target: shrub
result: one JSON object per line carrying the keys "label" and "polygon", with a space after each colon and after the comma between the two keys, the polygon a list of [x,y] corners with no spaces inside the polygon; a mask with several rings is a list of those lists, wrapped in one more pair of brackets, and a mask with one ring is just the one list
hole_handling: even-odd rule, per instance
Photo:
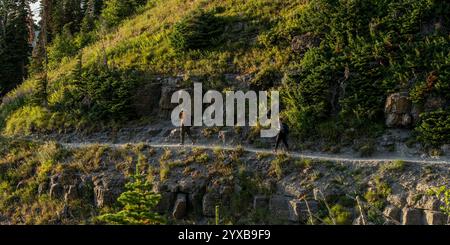
{"label": "shrub", "polygon": [[431,189],[429,192],[430,195],[434,195],[437,198],[442,202],[442,206],[440,208],[442,211],[450,217],[450,189],[445,186],[441,186],[441,187]]}
{"label": "shrub", "polygon": [[134,13],[137,8],[147,2],[146,0],[109,0],[105,2],[106,5],[102,12],[101,16],[105,22],[106,26],[110,27],[118,25],[123,19],[129,16]]}
{"label": "shrub", "polygon": [[381,182],[381,180],[379,179],[375,179],[375,184],[374,188],[368,190],[364,196],[364,197],[371,206],[376,209],[381,210],[385,207],[386,203],[386,198],[391,194],[392,190],[387,183]]}
{"label": "shrub", "polygon": [[443,144],[450,144],[450,112],[447,110],[439,110],[437,111],[421,114],[421,119],[420,123],[416,126],[415,130],[418,135],[417,139],[425,145],[428,146],[435,147],[439,146]]}
{"label": "shrub", "polygon": [[330,68],[326,62],[325,56],[319,49],[313,48],[308,51],[302,61],[300,66],[296,72],[289,73],[285,78],[284,85],[281,90],[282,102],[287,106],[285,114],[289,122],[292,126],[294,132],[304,137],[311,137],[312,133],[316,132],[315,127],[319,121],[327,117],[330,109],[330,105],[328,101],[329,96],[329,75],[327,74]]}
{"label": "shrub", "polygon": [[405,166],[405,162],[402,160],[397,160],[387,163],[386,164],[381,166],[381,170],[384,171],[395,171],[399,172],[404,170]]}
{"label": "shrub", "polygon": [[122,120],[131,118],[136,115],[133,106],[133,95],[138,84],[136,76],[133,71],[126,70],[122,70],[115,68],[107,68],[108,67],[91,67],[83,71],[80,84],[77,89],[73,90],[71,96],[72,100],[67,100],[69,106],[73,108],[81,107],[81,111],[90,119],[94,121],[99,120]]}
{"label": "shrub", "polygon": [[200,154],[196,156],[195,155],[195,160],[198,164],[199,163],[203,164],[208,163],[209,159],[209,157],[208,153],[204,153]]}
{"label": "shrub", "polygon": [[276,84],[281,80],[282,76],[281,72],[277,68],[270,66],[269,67],[265,67],[258,72],[255,77],[251,82],[251,86],[252,85],[259,89],[264,90],[268,90],[266,89],[273,87],[275,83]]}
{"label": "shrub", "polygon": [[37,131],[42,131],[47,129],[48,121],[50,116],[50,112],[46,109],[42,107],[38,106],[25,106],[12,113],[8,118],[6,123],[5,132],[7,135],[26,134],[30,134]]}
{"label": "shrub", "polygon": [[66,26],[61,33],[56,36],[52,42],[52,45],[48,47],[48,54],[49,68],[53,68],[57,67],[64,58],[69,58],[74,56],[78,52],[79,48],[76,43],[74,38],[72,35],[68,26]]}
{"label": "shrub", "polygon": [[351,223],[351,218],[352,216],[349,210],[348,210],[341,205],[340,204],[336,204],[331,208],[329,216],[331,217],[325,217],[324,222],[327,224],[334,224],[332,218],[336,223],[336,225],[350,225]]}
{"label": "shrub", "polygon": [[277,154],[276,158],[273,161],[272,159],[271,165],[270,172],[275,175],[278,179],[281,179],[283,177],[285,165],[289,164],[291,159],[290,158],[288,155],[284,154]]}
{"label": "shrub", "polygon": [[295,165],[301,169],[306,169],[310,168],[313,164],[314,163],[312,159],[300,158],[295,161]]}
{"label": "shrub", "polygon": [[218,43],[219,42],[219,38],[224,28],[224,24],[223,20],[212,12],[206,12],[202,10],[197,10],[192,13],[174,25],[173,31],[170,36],[170,41],[173,48],[180,51],[187,51],[191,50],[208,48]]}
{"label": "shrub", "polygon": [[340,140],[341,133],[343,130],[340,126],[338,122],[331,120],[333,121],[329,121],[321,123],[317,126],[317,132],[321,139],[327,140],[328,142],[332,142],[336,143]]}

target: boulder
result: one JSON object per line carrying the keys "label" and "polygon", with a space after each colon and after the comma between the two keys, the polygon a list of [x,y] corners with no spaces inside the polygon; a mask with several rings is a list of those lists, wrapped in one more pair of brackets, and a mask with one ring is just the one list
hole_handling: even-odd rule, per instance
{"label": "boulder", "polygon": [[387,201],[393,205],[398,207],[402,207],[406,205],[406,195],[404,194],[392,194],[387,197]]}
{"label": "boulder", "polygon": [[218,194],[212,192],[210,193],[204,194],[202,204],[203,215],[207,217],[214,217],[215,215],[215,208],[218,203],[219,203],[220,199]]}
{"label": "boulder", "polygon": [[318,202],[314,200],[307,200],[308,204],[307,206],[305,200],[295,199],[290,201],[289,202],[289,221],[296,222],[307,223],[310,218],[310,213],[313,214],[317,213],[318,209]]}
{"label": "boulder", "polygon": [[181,219],[185,217],[187,213],[187,199],[186,194],[178,194],[176,199],[172,214],[172,216],[176,219]]}
{"label": "boulder", "polygon": [[402,214],[402,219],[401,221],[403,225],[422,225],[423,223],[423,214],[422,210],[410,208],[405,208],[402,210],[403,216]]}
{"label": "boulder", "polygon": [[385,104],[386,124],[389,127],[399,128],[412,126],[413,118],[411,114],[412,103],[407,93],[395,93],[390,95],[387,99]]}
{"label": "boulder", "polygon": [[183,179],[179,181],[178,182],[179,187],[179,191],[185,193],[192,193],[195,187],[195,184],[192,178],[187,178],[189,179]]}
{"label": "boulder", "polygon": [[438,199],[433,196],[425,195],[419,195],[412,193],[410,193],[407,198],[407,203],[409,207],[414,207],[414,208],[427,210],[434,211],[440,211],[440,207],[443,203]]}
{"label": "boulder", "polygon": [[448,224],[448,219],[449,217],[445,214],[441,212],[433,211],[426,210],[424,213],[425,213],[425,220],[426,224],[431,225],[444,225]]}
{"label": "boulder", "polygon": [[125,184],[125,180],[122,175],[112,174],[104,174],[93,177],[94,189],[94,199],[95,205],[99,208],[111,205],[116,202],[116,201],[119,196],[123,191]]}
{"label": "boulder", "polygon": [[393,220],[400,222],[401,216],[401,209],[395,206],[391,205],[389,205],[384,209],[383,214]]}
{"label": "boulder", "polygon": [[288,196],[299,197],[300,197],[306,194],[307,192],[303,186],[302,186],[300,181],[297,181],[297,176],[292,175],[290,178],[286,178],[282,180],[277,183],[277,189],[279,192],[284,194]]}
{"label": "boulder", "polygon": [[380,145],[384,147],[390,147],[395,146],[395,141],[396,141],[394,137],[392,136],[387,135],[383,135],[381,138]]}
{"label": "boulder", "polygon": [[172,192],[162,192],[160,193],[161,197],[160,201],[158,204],[156,208],[157,212],[162,214],[165,213],[169,212],[171,207],[173,206],[176,196],[176,194]]}
{"label": "boulder", "polygon": [[263,210],[268,209],[269,203],[269,199],[265,196],[255,196],[253,200],[253,209],[258,210]]}
{"label": "boulder", "polygon": [[188,194],[187,198],[188,204],[188,208],[192,210],[195,215],[200,216],[201,216],[203,212],[202,208],[202,204],[204,192],[203,193],[199,192],[193,192],[195,193]]}
{"label": "boulder", "polygon": [[281,220],[288,220],[290,211],[289,210],[289,204],[288,200],[289,199],[284,196],[278,195],[271,197],[269,201],[269,209],[273,217],[276,217]]}
{"label": "boulder", "polygon": [[436,198],[432,197],[428,197],[427,200],[424,205],[423,208],[427,210],[434,211],[440,211],[440,207],[443,205],[442,201],[441,201]]}
{"label": "boulder", "polygon": [[179,182],[179,191],[187,194],[187,202],[189,208],[192,208],[193,212],[197,215],[201,215],[202,213],[202,199],[206,191],[206,182],[205,180],[201,178],[195,179],[190,178],[180,181]]}
{"label": "boulder", "polygon": [[445,154],[443,155],[448,155],[450,152],[450,144],[445,144],[441,146],[441,151]]}

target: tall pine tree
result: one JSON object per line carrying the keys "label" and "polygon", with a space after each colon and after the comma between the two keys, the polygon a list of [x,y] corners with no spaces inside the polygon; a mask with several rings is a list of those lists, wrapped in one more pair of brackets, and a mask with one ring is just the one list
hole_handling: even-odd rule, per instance
{"label": "tall pine tree", "polygon": [[29,5],[32,1],[28,0],[0,0],[0,65],[3,69],[0,69],[0,87],[2,90],[0,95],[3,95],[23,81],[27,76],[27,67],[30,54],[31,56],[32,44],[33,20],[32,22],[31,13]]}

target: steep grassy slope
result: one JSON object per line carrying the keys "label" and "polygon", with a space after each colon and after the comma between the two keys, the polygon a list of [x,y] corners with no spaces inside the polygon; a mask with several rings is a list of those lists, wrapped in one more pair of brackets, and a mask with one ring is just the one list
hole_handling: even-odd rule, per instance
{"label": "steep grassy slope", "polygon": [[[136,90],[160,76],[184,75],[187,87],[192,77],[200,78],[206,86],[226,90],[228,74],[248,76],[247,82],[252,88],[265,89],[276,87],[282,91],[286,116],[296,134],[304,138],[312,136],[335,142],[350,137],[373,136],[383,130],[383,107],[387,96],[394,92],[407,92],[415,104],[422,105],[435,98],[443,102],[425,112],[417,130],[425,144],[438,145],[450,142],[448,131],[448,105],[450,90],[450,19],[450,4],[442,0],[404,0],[400,1],[378,0],[326,0],[304,1],[261,0],[191,1],[168,0],[164,1],[152,1],[129,20],[125,20],[116,28],[100,33],[98,41],[82,49],[78,57],[67,57],[49,73],[48,106],[36,101],[37,83],[31,79],[6,97],[1,107],[1,120],[6,134],[19,134],[41,131],[68,130],[86,127],[94,122],[119,122],[137,118],[136,113],[128,104],[132,104]],[[212,16],[221,33],[204,35],[206,16]],[[192,43],[208,40],[207,45],[202,44],[199,48],[179,48],[180,38]],[[191,29],[181,29],[182,23],[191,23]],[[103,67],[106,61],[109,68]]]}

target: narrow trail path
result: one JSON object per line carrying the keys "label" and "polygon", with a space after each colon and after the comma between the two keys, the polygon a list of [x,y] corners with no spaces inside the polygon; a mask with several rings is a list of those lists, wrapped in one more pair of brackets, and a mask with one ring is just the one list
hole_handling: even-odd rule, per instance
{"label": "narrow trail path", "polygon": [[[425,164],[450,164],[450,161],[442,159],[428,159],[409,157],[392,157],[388,156],[384,157],[380,157],[360,158],[348,155],[341,155],[337,154],[335,155],[311,152],[311,153],[288,152],[288,155],[297,158],[303,158],[308,159],[330,161],[337,162],[360,163],[376,163],[393,161],[398,160],[402,160],[406,162]],[[88,142],[78,143],[64,143],[58,142],[63,146],[71,149],[84,148],[96,145],[102,145],[113,148],[121,148],[130,145],[144,144],[145,145],[156,148],[196,148],[212,150],[216,149],[229,150],[233,150],[237,149],[237,146],[227,146],[208,144],[188,145],[149,143],[120,143],[116,144],[112,143],[92,143]],[[249,147],[244,147],[243,150],[250,153],[271,154],[275,154],[272,150],[264,149],[260,149]]]}

